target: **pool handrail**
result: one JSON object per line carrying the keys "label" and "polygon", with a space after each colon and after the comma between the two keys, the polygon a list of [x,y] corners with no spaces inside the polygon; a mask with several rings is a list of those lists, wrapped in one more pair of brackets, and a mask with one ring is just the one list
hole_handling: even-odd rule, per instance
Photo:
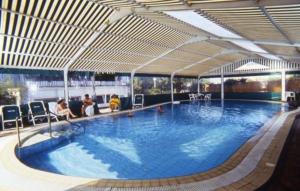
{"label": "pool handrail", "polygon": [[[48,113],[48,118],[49,132],[51,139],[52,137],[52,128],[51,115],[55,115],[57,117],[62,117],[50,111]],[[85,126],[81,126],[75,123],[70,121],[71,120],[65,119],[65,121],[72,125],[77,127],[78,128],[83,128],[83,133],[85,133],[86,129],[86,127]]]}
{"label": "pool handrail", "polygon": [[[20,148],[22,145],[20,133],[20,127],[18,123],[21,118],[22,120],[22,118],[27,116],[23,115],[19,115],[21,116],[17,116],[15,120],[16,122],[17,137],[18,141],[18,147]],[[47,116],[48,122],[49,134],[50,138],[53,138],[52,133],[52,127],[51,116],[54,115],[57,117],[62,117],[52,112],[48,111]],[[86,127],[85,126],[81,126],[67,119],[65,119],[65,121],[72,125],[77,127],[78,128],[83,128],[83,133],[85,133],[86,129]]]}

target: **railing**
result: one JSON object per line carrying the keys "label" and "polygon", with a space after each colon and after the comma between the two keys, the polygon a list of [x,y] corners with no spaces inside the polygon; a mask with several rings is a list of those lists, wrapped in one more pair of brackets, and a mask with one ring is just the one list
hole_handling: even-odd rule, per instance
{"label": "railing", "polygon": [[[26,82],[28,86],[32,85],[38,87],[64,87],[64,81],[28,81]],[[99,86],[128,86],[128,83],[120,81],[95,81],[94,84],[96,87]],[[69,86],[74,87],[91,87],[93,86],[93,82],[91,81],[70,81],[69,84]]]}
{"label": "railing", "polygon": [[16,127],[17,131],[18,143],[18,148],[22,147],[21,146],[20,130],[19,125],[19,121],[20,117],[17,117],[16,120]]}
{"label": "railing", "polygon": [[[53,137],[52,135],[53,129],[52,131],[52,126],[51,115],[53,115],[57,117],[61,117],[61,116],[49,111],[48,114],[48,120],[49,130],[49,134],[51,138]],[[76,128],[78,129],[82,128],[83,129],[83,133],[85,133],[86,129],[86,127],[84,126],[79,125],[70,121],[67,119],[64,120],[67,122],[72,126],[78,127]]]}
{"label": "railing", "polygon": [[[53,117],[50,115],[53,115],[57,117],[61,117],[60,116],[52,112],[48,112],[47,118],[49,127],[48,126],[49,130],[49,134],[50,138],[53,138],[53,133],[51,117]],[[19,149],[22,145],[21,139],[20,130],[19,122],[20,118],[25,117],[27,116],[18,116],[20,117],[16,117],[16,125],[17,135],[18,143],[18,147]],[[67,119],[64,120],[69,123],[72,126],[78,127],[76,128],[78,129],[82,128],[83,129],[83,133],[87,132],[86,131],[86,126],[82,126],[72,122]]]}

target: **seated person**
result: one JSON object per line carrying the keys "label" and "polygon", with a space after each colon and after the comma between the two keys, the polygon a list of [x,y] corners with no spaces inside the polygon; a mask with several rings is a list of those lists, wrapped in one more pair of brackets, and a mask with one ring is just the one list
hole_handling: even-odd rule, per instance
{"label": "seated person", "polygon": [[93,101],[92,100],[89,96],[89,94],[85,94],[85,97],[82,101],[83,105],[81,109],[81,112],[82,116],[86,116],[85,111],[87,107],[93,105]]}
{"label": "seated person", "polygon": [[68,119],[70,116],[74,118],[77,117],[76,115],[72,113],[72,112],[68,107],[67,109],[67,104],[66,104],[64,99],[62,99],[58,101],[57,104],[57,112],[58,114],[62,114],[67,116]]}
{"label": "seated person", "polygon": [[109,102],[109,106],[112,112],[117,109],[119,108],[120,104],[120,100],[117,95],[113,94]]}

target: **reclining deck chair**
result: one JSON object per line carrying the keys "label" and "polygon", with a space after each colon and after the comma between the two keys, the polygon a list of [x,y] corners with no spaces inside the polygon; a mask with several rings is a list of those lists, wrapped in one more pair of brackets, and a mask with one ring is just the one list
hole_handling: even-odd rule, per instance
{"label": "reclining deck chair", "polygon": [[64,114],[62,114],[58,113],[57,107],[57,103],[55,102],[50,102],[48,103],[50,114],[51,118],[52,117],[57,121],[59,121],[58,117],[62,117],[68,119],[68,115]]}
{"label": "reclining deck chair", "polygon": [[35,102],[30,102],[28,103],[30,115],[31,115],[32,120],[34,127],[36,124],[36,119],[42,119],[47,118],[47,112],[43,101],[33,101]]}
{"label": "reclining deck chair", "polygon": [[192,101],[196,100],[196,98],[195,94],[191,93],[190,95],[189,93],[189,100]]}
{"label": "reclining deck chair", "polygon": [[134,108],[139,107],[143,107],[144,105],[144,94],[136,94],[134,97],[133,109]]}
{"label": "reclining deck chair", "polygon": [[20,121],[22,129],[23,127],[23,122],[21,116],[20,107],[16,105],[4,105],[2,106],[1,107],[1,111],[2,123],[2,127],[4,131],[5,129],[5,123],[11,123],[16,122],[16,118],[18,118],[18,124]]}
{"label": "reclining deck chair", "polygon": [[205,100],[211,100],[212,94],[210,92],[209,94],[205,94],[204,99]]}

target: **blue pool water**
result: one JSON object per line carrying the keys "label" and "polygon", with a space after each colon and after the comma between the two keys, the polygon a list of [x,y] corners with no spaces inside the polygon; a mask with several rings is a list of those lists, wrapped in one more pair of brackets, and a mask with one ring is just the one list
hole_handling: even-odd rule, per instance
{"label": "blue pool water", "polygon": [[54,148],[30,155],[21,160],[26,164],[34,168],[66,175],[94,178],[127,179],[150,179],[189,175],[206,171],[223,163],[243,144],[251,137],[269,120],[281,109],[281,105],[272,103],[239,101],[225,101],[222,108],[220,101],[185,103],[177,105],[164,105],[164,113],[160,113],[154,108],[136,112],[132,118],[123,115],[103,117],[87,121],[79,122],[88,127],[86,133],[63,142]]}

